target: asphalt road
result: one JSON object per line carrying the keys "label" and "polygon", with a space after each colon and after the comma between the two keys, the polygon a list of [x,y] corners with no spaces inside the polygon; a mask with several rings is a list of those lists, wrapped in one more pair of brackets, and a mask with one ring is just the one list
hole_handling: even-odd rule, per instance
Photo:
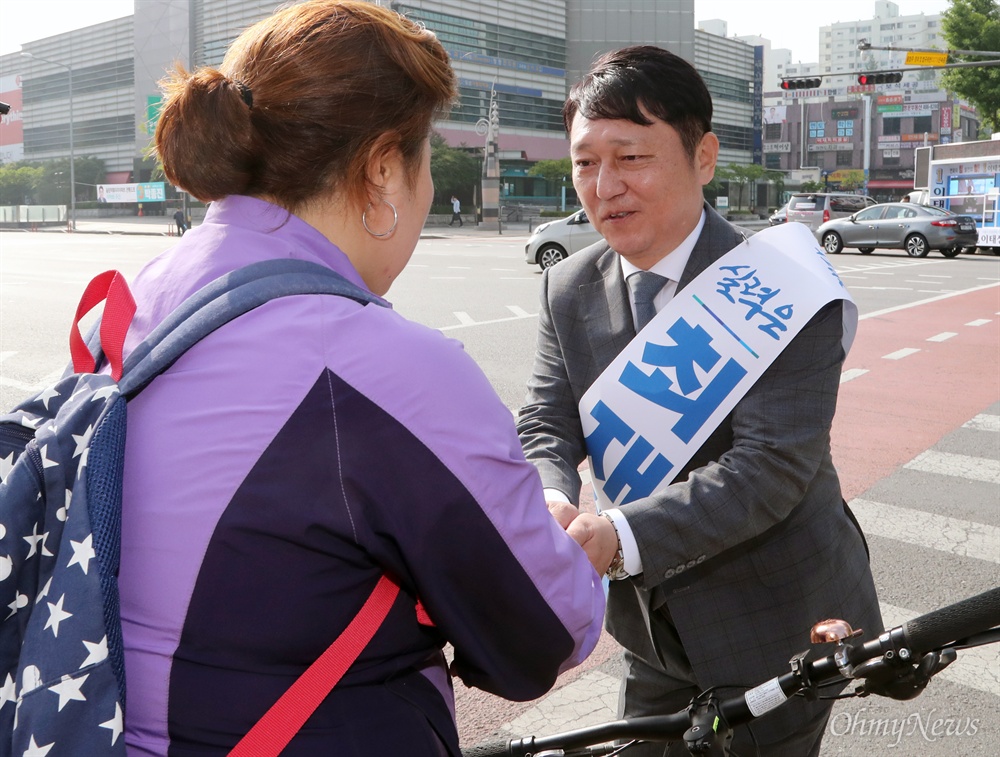
{"label": "asphalt road", "polygon": [[[897,622],[1000,583],[1000,258],[976,255],[947,260],[937,254],[916,260],[895,251],[862,256],[850,250],[829,258],[852,293],[861,314],[858,336],[845,367],[832,444],[847,496],[865,526],[886,622]],[[466,233],[421,241],[410,264],[388,295],[398,312],[462,341],[512,411],[520,404],[531,365],[537,323],[539,270],[523,262],[524,235]],[[59,374],[66,362],[68,329],[80,292],[94,274],[114,267],[129,276],[175,240],[157,237],[0,233],[0,407],[9,407]],[[993,755],[1000,738],[1000,653],[996,645],[964,656],[917,700],[900,703],[871,699],[839,703],[822,755]],[[562,677],[553,692],[535,703],[507,703],[457,686],[457,708],[464,745],[502,736],[550,733],[614,717],[618,649],[606,637],[588,663]]]}

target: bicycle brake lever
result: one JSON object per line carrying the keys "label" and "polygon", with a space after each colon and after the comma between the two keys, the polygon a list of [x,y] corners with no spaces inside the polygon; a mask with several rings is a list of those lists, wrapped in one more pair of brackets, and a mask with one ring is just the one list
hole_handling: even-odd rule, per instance
{"label": "bicycle brake lever", "polygon": [[869,661],[857,667],[854,672],[856,678],[862,678],[863,682],[856,692],[860,696],[874,694],[902,701],[911,699],[919,695],[933,676],[942,671],[958,657],[954,649],[946,648],[925,654],[917,662],[911,662],[909,650],[903,649],[896,655],[887,654],[881,659]]}

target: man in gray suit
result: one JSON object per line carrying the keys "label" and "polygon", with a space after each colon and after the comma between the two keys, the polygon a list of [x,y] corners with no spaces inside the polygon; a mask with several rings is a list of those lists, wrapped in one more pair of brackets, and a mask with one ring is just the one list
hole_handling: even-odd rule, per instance
{"label": "man in gray suit", "polygon": [[[830,449],[830,432],[844,356],[841,301],[825,305],[779,355],[669,486],[597,516],[577,510],[581,485],[577,469],[587,454],[578,408],[581,397],[656,310],[716,260],[742,241],[744,236],[703,202],[702,187],[713,178],[720,143],[711,130],[712,100],[695,68],[673,54],[654,47],[633,47],[604,55],[572,90],[563,112],[570,138],[574,185],[591,221],[606,239],[547,270],[543,276],[537,354],[518,428],[523,447],[540,472],[553,515],[579,540],[599,572],[606,571],[611,579],[606,627],[625,649],[620,715],[629,716],[675,712],[708,687],[737,687],[719,692],[728,697],[788,670],[788,659],[806,648],[810,626],[827,617],[842,617],[873,638],[883,629],[864,540],[843,500]],[[749,729],[736,728],[733,753],[799,757],[818,754],[831,704],[798,699],[764,716]],[[627,755],[687,754],[676,745],[649,744],[626,751]],[[646,271],[663,276],[654,295],[632,286]]]}

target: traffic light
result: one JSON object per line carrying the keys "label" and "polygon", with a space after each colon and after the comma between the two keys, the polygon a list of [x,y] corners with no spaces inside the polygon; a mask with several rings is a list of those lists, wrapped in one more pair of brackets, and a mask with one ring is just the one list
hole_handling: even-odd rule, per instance
{"label": "traffic light", "polygon": [[860,85],[872,85],[894,83],[900,82],[902,78],[902,72],[886,72],[884,73],[872,73],[859,75],[857,80]]}
{"label": "traffic light", "polygon": [[780,85],[781,89],[785,90],[814,89],[819,87],[821,83],[821,77],[815,77],[811,78],[791,79],[783,79]]}

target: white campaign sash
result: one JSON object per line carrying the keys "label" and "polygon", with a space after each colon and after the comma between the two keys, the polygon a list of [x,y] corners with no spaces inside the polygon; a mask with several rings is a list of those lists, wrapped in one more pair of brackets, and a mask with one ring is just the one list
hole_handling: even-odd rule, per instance
{"label": "white campaign sash", "polygon": [[857,307],[806,225],[788,223],[761,231],[720,258],[684,288],[647,325],[597,379],[580,401],[580,415],[586,439],[593,483],[599,506],[603,509],[636,500],[668,485],[783,349],[821,308],[833,300],[843,299],[844,351],[849,351],[857,326]]}

